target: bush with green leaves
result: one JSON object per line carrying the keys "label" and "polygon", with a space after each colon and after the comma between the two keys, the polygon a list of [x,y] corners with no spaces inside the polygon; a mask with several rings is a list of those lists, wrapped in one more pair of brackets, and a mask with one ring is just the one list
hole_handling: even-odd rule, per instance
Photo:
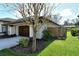
{"label": "bush with green leaves", "polygon": [[73,36],[79,36],[79,30],[71,30],[72,37]]}
{"label": "bush with green leaves", "polygon": [[76,36],[76,30],[71,30],[71,32],[72,36]]}
{"label": "bush with green leaves", "polygon": [[27,39],[23,38],[22,37],[19,41],[19,45],[22,47],[27,47],[29,42]]}
{"label": "bush with green leaves", "polygon": [[43,38],[44,40],[48,40],[52,39],[52,35],[51,34],[48,30],[44,30],[43,33]]}

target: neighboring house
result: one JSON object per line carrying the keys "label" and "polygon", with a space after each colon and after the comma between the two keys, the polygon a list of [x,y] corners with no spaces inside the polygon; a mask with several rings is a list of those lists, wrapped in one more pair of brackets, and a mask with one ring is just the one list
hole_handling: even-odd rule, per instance
{"label": "neighboring house", "polygon": [[76,27],[73,23],[72,25],[65,25],[63,26],[67,28],[71,28],[74,27],[72,28]]}
{"label": "neighboring house", "polygon": [[[31,29],[33,29],[31,25],[26,25],[25,21],[24,23],[22,19],[17,19],[19,20],[7,18],[2,18],[4,19],[0,19],[0,35],[7,35],[11,36],[14,35],[21,36],[32,37],[33,35],[33,30]],[[52,21],[49,21],[49,23],[45,25],[42,25],[41,27],[36,34],[36,37],[39,39],[41,39],[43,35],[42,31],[46,29],[48,29],[50,33],[51,33],[53,37],[66,37],[66,32],[65,28]]]}
{"label": "neighboring house", "polygon": [[78,27],[73,24],[68,24],[70,25],[63,25],[66,29],[67,30],[71,30],[72,28],[76,28]]}

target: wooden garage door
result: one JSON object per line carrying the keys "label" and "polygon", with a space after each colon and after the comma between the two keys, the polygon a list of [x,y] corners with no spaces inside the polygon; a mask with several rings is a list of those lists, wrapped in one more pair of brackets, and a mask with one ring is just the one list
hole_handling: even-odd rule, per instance
{"label": "wooden garage door", "polygon": [[21,36],[25,36],[29,37],[29,26],[19,26],[19,35]]}

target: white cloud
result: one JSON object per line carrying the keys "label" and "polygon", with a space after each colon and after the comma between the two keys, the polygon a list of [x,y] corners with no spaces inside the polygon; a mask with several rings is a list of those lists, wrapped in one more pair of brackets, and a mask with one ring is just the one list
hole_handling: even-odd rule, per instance
{"label": "white cloud", "polygon": [[64,17],[71,16],[73,13],[71,9],[64,9],[64,10],[60,12],[60,15]]}
{"label": "white cloud", "polygon": [[11,13],[11,14],[15,19],[22,18],[21,14],[16,10],[13,11],[9,13]]}

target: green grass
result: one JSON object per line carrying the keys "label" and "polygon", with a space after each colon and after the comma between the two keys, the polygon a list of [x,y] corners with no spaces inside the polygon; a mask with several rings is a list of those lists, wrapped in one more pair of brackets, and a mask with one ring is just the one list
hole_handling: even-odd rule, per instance
{"label": "green grass", "polygon": [[47,42],[50,43],[49,45],[47,46],[42,50],[38,52],[33,53],[29,52],[24,51],[26,52],[18,52],[20,53],[13,51],[15,50],[7,49],[0,51],[0,55],[8,55],[6,56],[11,55],[34,55],[47,56],[79,56],[79,39],[76,37],[71,36],[71,33],[69,32],[67,32],[67,39],[65,40],[58,40],[52,41],[51,44],[50,41]]}
{"label": "green grass", "polygon": [[56,40],[53,42],[45,49],[39,54],[39,55],[43,56],[42,55],[46,56],[50,55],[51,56],[74,56],[72,55],[76,56],[79,55],[79,39],[76,37],[71,36],[71,33],[69,32],[67,32],[67,39],[65,40]]}

